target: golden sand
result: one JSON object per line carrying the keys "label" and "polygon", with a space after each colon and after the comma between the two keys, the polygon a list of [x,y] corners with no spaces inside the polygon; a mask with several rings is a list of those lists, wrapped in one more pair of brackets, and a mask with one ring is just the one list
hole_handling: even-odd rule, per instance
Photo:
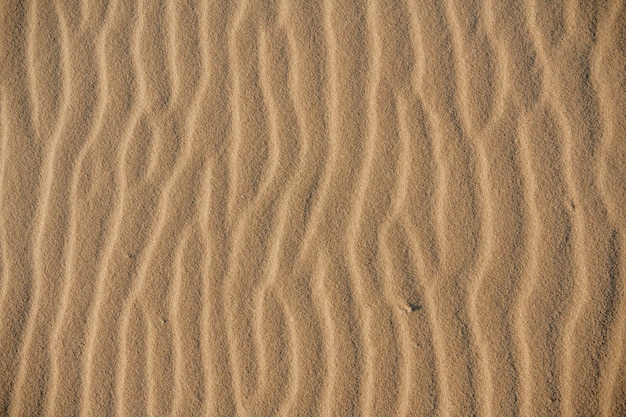
{"label": "golden sand", "polygon": [[529,416],[626,416],[626,6],[624,0],[474,0],[1,0],[0,5],[0,416]]}

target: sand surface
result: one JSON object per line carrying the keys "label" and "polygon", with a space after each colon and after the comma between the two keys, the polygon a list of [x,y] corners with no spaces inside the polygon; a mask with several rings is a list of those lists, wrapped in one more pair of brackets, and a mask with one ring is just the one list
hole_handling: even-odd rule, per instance
{"label": "sand surface", "polygon": [[561,416],[626,416],[626,8],[624,0],[82,0],[1,0],[0,5],[0,416]]}

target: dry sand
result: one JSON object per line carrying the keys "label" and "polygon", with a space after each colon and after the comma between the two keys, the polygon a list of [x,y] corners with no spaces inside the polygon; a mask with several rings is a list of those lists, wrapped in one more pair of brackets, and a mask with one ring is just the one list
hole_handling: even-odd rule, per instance
{"label": "dry sand", "polygon": [[98,0],[0,1],[0,416],[271,416],[626,416],[626,6],[624,1],[483,0]]}

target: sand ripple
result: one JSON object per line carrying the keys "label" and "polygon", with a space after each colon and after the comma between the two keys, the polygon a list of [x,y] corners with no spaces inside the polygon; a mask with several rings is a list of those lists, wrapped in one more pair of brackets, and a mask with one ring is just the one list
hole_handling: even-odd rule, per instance
{"label": "sand ripple", "polygon": [[621,416],[626,415],[626,59],[626,8],[623,1],[299,0],[205,0],[151,1],[6,0],[0,3],[0,415],[5,416],[300,416],[429,416]]}

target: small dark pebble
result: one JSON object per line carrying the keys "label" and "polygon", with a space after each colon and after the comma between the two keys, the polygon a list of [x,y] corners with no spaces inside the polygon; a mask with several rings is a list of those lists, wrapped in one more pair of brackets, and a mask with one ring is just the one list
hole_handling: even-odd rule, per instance
{"label": "small dark pebble", "polygon": [[413,312],[414,312],[421,309],[422,308],[419,304],[415,303],[410,303],[409,302],[408,307],[412,313]]}

